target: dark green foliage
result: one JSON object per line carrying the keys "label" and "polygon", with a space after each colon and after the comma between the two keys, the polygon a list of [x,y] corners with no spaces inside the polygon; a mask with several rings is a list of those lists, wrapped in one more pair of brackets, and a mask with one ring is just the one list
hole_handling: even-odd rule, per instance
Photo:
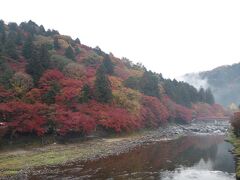
{"label": "dark green foliage", "polygon": [[160,96],[158,84],[158,80],[157,75],[150,71],[145,71],[139,83],[141,92],[142,92],[146,95],[150,96],[154,96],[159,98]]}
{"label": "dark green foliage", "polygon": [[142,77],[130,77],[126,80],[124,81],[124,85],[127,87],[138,90],[146,95],[151,96],[157,97],[160,98],[159,86],[159,82],[161,77],[161,74],[159,75],[150,71],[145,71]]}
{"label": "dark green foliage", "polygon": [[79,99],[80,103],[87,103],[91,98],[91,91],[90,87],[86,84],[85,84],[82,89],[81,92],[80,98]]}
{"label": "dark green foliage", "polygon": [[214,90],[214,97],[216,101],[217,102],[225,106],[226,107],[233,103],[238,104],[239,104],[240,100],[240,85],[239,81],[240,77],[240,63],[236,63],[231,65],[221,66],[209,71],[202,72],[199,74],[201,79],[206,80],[207,80],[208,85]]}
{"label": "dark green foliage", "polygon": [[3,59],[2,60],[0,56],[0,84],[4,86],[7,90],[8,89],[11,87],[10,80],[12,77],[14,73],[13,71]]}
{"label": "dark green foliage", "polygon": [[77,46],[75,49],[75,53],[76,55],[80,54],[81,51],[80,50]]}
{"label": "dark green foliage", "polygon": [[4,48],[3,44],[0,42],[0,58],[1,58],[3,54]]}
{"label": "dark green foliage", "polygon": [[55,51],[56,50],[60,49],[60,44],[59,46],[58,38],[56,37],[54,37],[54,42],[53,43]]}
{"label": "dark green foliage", "polygon": [[29,36],[25,42],[23,48],[23,56],[27,59],[31,58],[31,57],[33,53],[34,44],[33,46],[33,40],[32,36]]}
{"label": "dark green foliage", "polygon": [[51,30],[49,28],[45,34],[46,36],[50,36],[59,35],[59,32],[55,30]]}
{"label": "dark green foliage", "polygon": [[26,33],[27,31],[30,35],[37,34],[38,34],[38,29],[39,29],[38,25],[34,22],[30,20],[31,21],[26,22],[28,23],[24,22],[20,24],[20,28],[22,28]]}
{"label": "dark green foliage", "polygon": [[201,87],[199,91],[199,101],[201,102],[205,102],[206,100],[206,95],[205,90]]}
{"label": "dark green foliage", "polygon": [[17,32],[18,28],[18,25],[15,23],[12,22],[8,24],[9,30],[12,31]]}
{"label": "dark green foliage", "polygon": [[49,68],[50,62],[49,64],[50,60],[48,50],[46,45],[43,45],[39,48],[35,47],[34,49],[33,47],[33,52],[31,58],[30,58],[26,67],[26,69],[27,73],[31,75],[33,79],[35,85],[36,85],[39,79],[45,70]]}
{"label": "dark green foliage", "polygon": [[48,46],[46,45],[41,45],[40,50],[40,58],[42,65],[44,69],[48,69],[50,65],[50,56],[48,50]]}
{"label": "dark green foliage", "polygon": [[42,25],[41,24],[39,28],[39,32],[41,35],[45,35],[46,32],[44,26]]}
{"label": "dark green foliage", "polygon": [[81,44],[80,40],[78,39],[80,38],[76,38],[75,41],[76,44]]}
{"label": "dark green foliage", "polygon": [[50,59],[50,65],[52,69],[56,69],[56,68],[60,70],[61,71],[63,70],[66,65],[73,62],[72,60],[65,57],[66,56],[56,55],[52,55]]}
{"label": "dark green foliage", "polygon": [[109,56],[110,55],[105,55],[102,65],[104,66],[105,70],[106,73],[110,75],[112,75],[114,71],[114,66]]}
{"label": "dark green foliage", "polygon": [[60,92],[60,88],[61,88],[59,84],[57,83],[53,83],[53,84],[48,92],[42,96],[42,99],[44,103],[49,104],[53,104],[55,103],[55,99],[56,95]]}
{"label": "dark green foliage", "polygon": [[210,104],[214,104],[215,100],[214,101],[214,97],[210,88],[209,87],[206,91],[206,103]]}
{"label": "dark green foliage", "polygon": [[97,67],[99,64],[100,66],[100,61],[96,58],[98,57],[93,56],[89,56],[89,57],[83,60],[84,65],[86,66]]}
{"label": "dark green foliage", "polygon": [[65,56],[70,59],[75,60],[75,56],[72,48],[71,47],[70,45],[65,51]]}
{"label": "dark green foliage", "polygon": [[162,81],[164,82],[163,86],[164,84],[165,93],[173,100],[179,104],[189,107],[190,107],[192,103],[201,102],[211,104],[215,103],[214,102],[214,98],[212,93],[210,89],[208,89],[205,91],[202,87],[198,92],[197,89],[187,83],[179,81],[167,79],[167,80]]}
{"label": "dark green foliage", "polygon": [[17,38],[17,33],[14,31],[10,31],[8,34],[7,41],[11,41],[15,43]]}
{"label": "dark green foliage", "polygon": [[164,84],[165,93],[173,100],[179,104],[189,107],[190,107],[192,103],[198,102],[199,98],[199,94],[196,88],[195,88],[187,83],[179,81],[167,79],[167,80],[162,81],[164,82],[163,86]]}
{"label": "dark green foliage", "polygon": [[22,45],[23,43],[23,34],[22,36],[21,32],[17,32],[16,41],[17,46],[18,45]]}
{"label": "dark green foliage", "polygon": [[124,84],[126,87],[138,90],[140,90],[140,86],[139,81],[140,83],[140,77],[130,77],[124,81]]}
{"label": "dark green foliage", "polygon": [[105,68],[104,70],[103,66],[99,66],[101,67],[97,70],[95,84],[95,96],[97,101],[103,103],[107,103],[111,102],[112,98],[112,94],[111,85],[109,80],[105,72]]}
{"label": "dark green foliage", "polygon": [[17,50],[16,51],[16,46],[15,42],[11,39],[8,39],[8,40],[5,45],[5,48],[4,48],[7,55],[12,58],[15,59],[19,58],[18,57]]}
{"label": "dark green foliage", "polygon": [[0,43],[3,44],[6,42],[6,34],[4,21],[0,20]]}
{"label": "dark green foliage", "polygon": [[101,50],[99,46],[96,46],[93,50],[97,55],[101,56],[105,56],[105,53]]}

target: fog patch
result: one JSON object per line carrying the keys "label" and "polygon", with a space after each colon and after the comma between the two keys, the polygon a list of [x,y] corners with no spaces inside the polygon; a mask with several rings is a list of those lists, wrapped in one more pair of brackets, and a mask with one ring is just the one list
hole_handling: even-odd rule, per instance
{"label": "fog patch", "polygon": [[197,89],[199,90],[201,87],[205,89],[210,88],[211,88],[209,84],[208,85],[208,80],[206,79],[202,79],[200,75],[198,74],[200,73],[190,73],[185,75],[184,75],[178,78],[177,79],[177,80],[186,82],[193,86]]}

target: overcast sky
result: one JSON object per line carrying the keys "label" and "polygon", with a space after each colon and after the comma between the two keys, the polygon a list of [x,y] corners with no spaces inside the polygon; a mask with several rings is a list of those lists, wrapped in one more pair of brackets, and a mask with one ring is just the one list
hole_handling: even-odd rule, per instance
{"label": "overcast sky", "polygon": [[23,21],[33,20],[38,24],[43,24],[46,28],[56,29],[62,34],[70,35],[74,38],[79,37],[82,43],[93,47],[98,46],[106,52],[111,52],[118,57],[126,57],[135,62],[142,62],[147,68],[157,72],[163,73],[164,77],[169,77],[174,78],[186,73],[207,70],[211,69],[220,65],[229,64],[240,62],[240,0],[135,0],[40,0],[1,0],[1,5],[0,18],[7,22],[15,22],[19,23]]}

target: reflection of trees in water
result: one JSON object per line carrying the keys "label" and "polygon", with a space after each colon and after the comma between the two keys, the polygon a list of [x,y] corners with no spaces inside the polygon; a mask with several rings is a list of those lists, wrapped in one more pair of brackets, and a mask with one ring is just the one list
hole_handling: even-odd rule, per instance
{"label": "reflection of trees in water", "polygon": [[[69,174],[80,176],[89,174],[96,177],[100,177],[104,178],[109,177],[116,177],[119,175],[137,172],[158,172],[161,170],[173,170],[180,165],[189,167],[195,165],[202,159],[206,162],[210,160],[214,162],[216,160],[216,156],[218,149],[217,145],[223,141],[223,137],[215,136],[187,136],[189,137],[184,137],[177,140],[169,141],[136,148],[136,149],[128,153],[118,155],[90,162],[85,163],[82,170],[77,169],[77,167],[75,172],[74,168],[80,164],[78,163],[68,166],[63,167],[59,173],[63,172],[65,173],[69,171]],[[99,171],[94,175],[94,170],[99,169]]]}
{"label": "reflection of trees in water", "polygon": [[191,147],[190,147],[181,153],[180,158],[177,160],[181,163],[185,160],[187,160],[185,166],[192,166],[197,163],[202,159],[203,159],[206,164],[208,161],[212,161],[213,163],[216,159],[216,156],[218,148],[218,144],[222,141],[223,141],[223,138],[218,136],[210,136],[206,137],[202,136],[197,136],[195,137],[187,137],[183,140],[191,143]]}

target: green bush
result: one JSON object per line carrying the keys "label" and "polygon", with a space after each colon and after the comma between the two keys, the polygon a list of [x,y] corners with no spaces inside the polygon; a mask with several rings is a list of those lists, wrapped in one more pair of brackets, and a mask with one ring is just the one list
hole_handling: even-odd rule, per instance
{"label": "green bush", "polygon": [[50,59],[50,65],[52,68],[56,68],[60,70],[61,71],[63,70],[66,65],[73,62],[72,60],[60,55],[52,55]]}

